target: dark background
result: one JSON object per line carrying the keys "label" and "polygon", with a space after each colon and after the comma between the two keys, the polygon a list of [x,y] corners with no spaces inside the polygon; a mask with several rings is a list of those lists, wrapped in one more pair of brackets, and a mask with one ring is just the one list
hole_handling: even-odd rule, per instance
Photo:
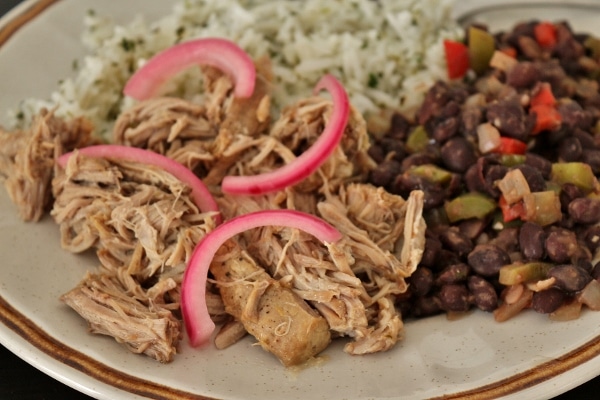
{"label": "dark background", "polygon": [[[0,400],[26,400],[35,399],[39,400],[46,399],[50,400],[59,399],[67,400],[71,399],[84,400],[90,398],[64,385],[34,368],[0,345]],[[555,398],[557,400],[591,400],[600,398],[600,375],[589,382]],[[23,0],[0,0],[0,16],[22,1]]]}

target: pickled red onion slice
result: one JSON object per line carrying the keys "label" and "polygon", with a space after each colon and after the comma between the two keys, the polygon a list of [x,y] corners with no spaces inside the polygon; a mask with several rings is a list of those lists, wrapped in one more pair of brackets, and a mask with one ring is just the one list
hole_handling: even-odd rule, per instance
{"label": "pickled red onion slice", "polygon": [[206,235],[196,246],[185,271],[181,288],[181,308],[186,329],[191,345],[196,347],[206,343],[210,338],[216,326],[210,317],[205,300],[207,276],[211,262],[218,249],[229,239],[247,230],[263,226],[278,226],[296,228],[315,236],[319,240],[328,244],[338,241],[342,236],[340,232],[323,220],[311,214],[292,210],[264,210],[241,215],[225,222]]}
{"label": "pickled red onion slice", "polygon": [[[191,191],[191,196],[194,202],[202,212],[219,212],[218,205],[210,192],[206,186],[193,172],[183,165],[165,156],[148,150],[120,145],[107,144],[105,145],[97,145],[81,148],[69,153],[66,153],[59,157],[57,161],[60,166],[65,168],[71,156],[76,153],[89,157],[113,159],[118,159],[152,165],[166,171],[190,187]],[[218,224],[220,221],[220,214],[216,214]]]}
{"label": "pickled red onion slice", "polygon": [[155,96],[166,81],[177,73],[191,66],[203,64],[215,67],[226,73],[235,82],[234,97],[247,98],[251,96],[254,90],[256,73],[254,64],[250,56],[234,43],[228,40],[220,38],[202,38],[180,43],[168,48],[150,59],[131,76],[124,89],[124,94],[138,100],[144,100]]}
{"label": "pickled red onion slice", "polygon": [[244,195],[257,195],[276,191],[295,184],[299,182],[317,170],[333,152],[341,140],[349,118],[350,108],[349,101],[346,91],[338,80],[331,75],[327,74],[321,78],[313,90],[315,94],[324,89],[330,92],[333,100],[333,111],[322,133],[312,146],[290,163],[273,171],[252,176],[226,176],[222,182],[222,191],[227,194]]}

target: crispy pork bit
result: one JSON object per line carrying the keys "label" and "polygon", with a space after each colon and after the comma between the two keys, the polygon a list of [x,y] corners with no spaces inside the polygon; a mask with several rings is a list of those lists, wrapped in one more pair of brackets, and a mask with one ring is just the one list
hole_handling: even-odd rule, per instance
{"label": "crispy pork bit", "polygon": [[[190,197],[190,188],[163,170],[128,161],[86,157],[76,153],[69,160],[65,170],[59,169],[53,181],[54,205],[51,214],[60,227],[62,247],[76,253],[95,248],[101,263],[100,276],[89,276],[74,290],[61,298],[88,321],[93,332],[109,334],[132,351],[145,353],[163,362],[170,361],[180,336],[181,322],[173,313],[179,311],[180,285],[185,265],[198,241],[214,228],[214,220],[211,213],[201,213]],[[156,328],[143,325],[144,314],[152,326],[157,323],[174,334],[157,333]],[[212,301],[214,311],[219,305]]]}
{"label": "crispy pork bit", "polygon": [[217,281],[227,312],[243,325],[247,332],[253,335],[264,349],[272,353],[286,366],[302,364],[315,356],[327,347],[331,340],[329,326],[326,320],[283,282],[274,279],[245,252],[242,252],[236,244],[231,243],[222,249],[229,255],[211,264],[211,270]]}
{"label": "crispy pork bit", "polygon": [[37,221],[41,218],[51,205],[51,184],[55,159],[63,153],[78,147],[89,145],[93,142],[91,135],[92,127],[88,121],[82,118],[65,121],[44,110],[41,114],[37,116],[28,130],[13,132],[7,132],[0,129],[0,180],[4,180],[4,184],[13,203],[17,206],[20,217],[25,221]]}

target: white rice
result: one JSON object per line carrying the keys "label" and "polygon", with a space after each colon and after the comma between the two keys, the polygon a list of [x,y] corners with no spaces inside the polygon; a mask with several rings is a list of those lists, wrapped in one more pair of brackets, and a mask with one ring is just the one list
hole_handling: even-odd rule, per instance
{"label": "white rice", "polygon": [[[91,13],[85,17],[83,40],[90,54],[79,62],[76,77],[62,81],[58,89],[47,100],[27,99],[16,109],[11,111],[12,127],[23,127],[43,107],[56,108],[59,116],[86,116],[96,124],[98,134],[108,133],[116,115],[131,103],[132,99],[123,99],[121,91],[132,71],[157,52],[177,42],[199,37],[217,36],[233,40],[255,58],[266,54],[272,58],[276,80],[273,104],[276,109],[299,97],[309,95],[313,86],[324,73],[331,73],[338,77],[347,89],[353,105],[366,114],[392,109],[408,112],[420,104],[424,92],[435,80],[446,78],[442,39],[460,37],[460,30],[451,17],[452,0],[306,0],[302,1],[276,0],[184,0],[175,4],[171,14],[151,23],[140,17],[121,27],[108,17]],[[179,77],[178,94],[192,100],[201,93],[201,76],[196,68]]]}

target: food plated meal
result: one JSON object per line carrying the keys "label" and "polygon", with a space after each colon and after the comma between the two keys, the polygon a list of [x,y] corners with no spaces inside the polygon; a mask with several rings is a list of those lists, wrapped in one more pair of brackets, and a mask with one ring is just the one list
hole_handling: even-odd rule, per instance
{"label": "food plated meal", "polygon": [[[188,354],[190,350],[185,345],[183,345],[183,350],[178,354],[175,362],[179,362],[177,360],[182,358],[185,359],[187,353]],[[236,206],[236,208],[237,209],[232,212],[236,212],[236,210],[243,209],[245,206],[247,210],[250,210],[256,207],[256,205],[253,205],[251,201],[250,203],[242,204],[238,206]],[[327,361],[323,366],[319,366],[319,368],[327,368],[332,367],[330,366],[336,362],[333,360],[331,360],[332,362]],[[348,186],[348,194],[344,194],[343,197],[336,201],[344,200],[348,195],[347,199],[351,199],[350,192],[350,186]],[[224,211],[229,204],[229,206],[233,203],[230,201],[226,202],[222,203],[224,204],[219,204],[223,207]],[[477,318],[482,317],[478,314],[474,313],[472,313],[477,315],[471,315],[471,314],[463,318],[468,319],[469,319],[473,317]],[[207,355],[212,352],[210,350],[206,351],[201,349],[199,354],[207,354]],[[584,322],[578,322],[581,323],[585,323],[585,319],[585,318],[587,315],[588,314],[584,312],[584,314],[580,320],[577,321],[584,321]],[[74,183],[79,184],[86,182],[79,179],[74,181]],[[375,358],[370,358],[371,361],[358,361],[361,363],[368,362],[372,362]],[[300,373],[304,375],[305,377],[308,372],[307,371],[303,371]],[[394,354],[397,354],[395,353],[398,349],[398,347],[394,347],[393,352],[394,350]],[[216,279],[216,281],[212,283],[219,284],[219,279]],[[227,350],[223,351],[223,353],[230,352],[231,348]],[[247,243],[255,243],[255,241],[250,241]],[[407,349],[403,346],[402,349],[403,351]],[[410,197],[408,195],[404,197],[407,199]],[[74,281],[73,287],[74,285],[75,287],[78,280],[75,283]],[[490,316],[488,313],[487,316],[488,320],[490,317]],[[406,338],[409,339],[409,336],[411,335],[406,335]],[[296,201],[293,201],[294,203],[301,204]],[[458,326],[457,328],[455,324],[454,326],[455,328],[453,329],[458,329]],[[258,208],[264,208],[264,205],[263,205]],[[405,335],[407,333],[406,330],[404,331]],[[288,197],[288,202],[290,201],[289,198],[289,194]],[[142,274],[145,272],[141,271],[140,273]],[[406,347],[408,348],[409,346],[407,343]],[[381,357],[376,358],[378,359],[381,360]],[[457,325],[459,322],[460,321],[456,321]],[[499,329],[506,329],[504,328],[496,328]],[[389,354],[387,353],[382,353],[382,355],[385,354]],[[124,174],[127,176],[129,176],[129,174]],[[282,329],[286,327],[284,326],[282,326]],[[224,357],[220,355],[219,355],[218,357]],[[381,125],[381,121],[377,121],[380,123]],[[318,185],[319,183],[317,182],[316,184]],[[400,342],[401,344],[405,342]],[[326,353],[329,354],[329,351]],[[332,205],[334,204],[336,203],[332,203]],[[371,157],[373,156],[371,155],[370,155]],[[427,322],[424,323],[427,324]],[[339,341],[336,342],[339,343]],[[195,351],[193,350],[191,350],[191,351]],[[354,357],[351,358],[354,359]],[[353,173],[352,171],[351,174]],[[453,311],[455,310],[450,310]],[[492,321],[487,321],[490,322]],[[572,322],[575,323],[577,322]]]}

